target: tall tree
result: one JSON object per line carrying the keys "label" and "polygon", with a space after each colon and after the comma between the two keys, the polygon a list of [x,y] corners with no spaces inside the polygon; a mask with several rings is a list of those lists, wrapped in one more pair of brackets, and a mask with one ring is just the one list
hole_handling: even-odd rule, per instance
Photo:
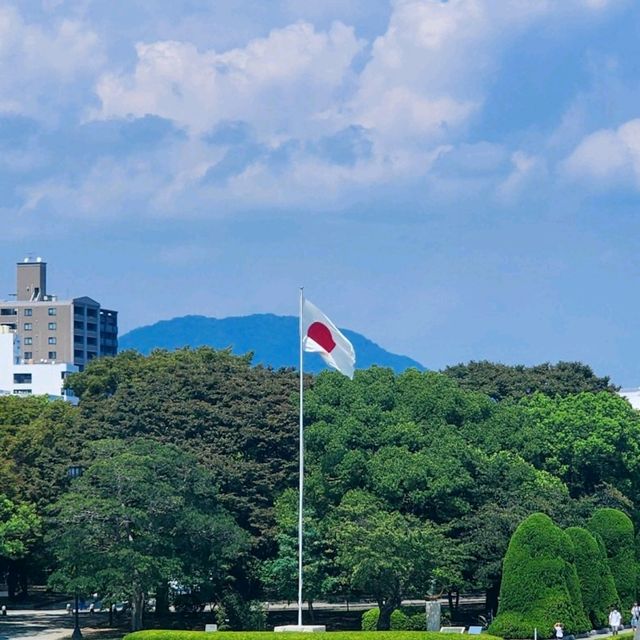
{"label": "tall tree", "polygon": [[355,589],[373,595],[377,602],[380,612],[377,624],[378,630],[389,630],[391,615],[400,605],[403,597],[413,596],[424,597],[433,578],[440,577],[447,584],[455,580],[457,558],[454,543],[445,544],[443,536],[434,525],[421,522],[416,518],[385,510],[376,497],[361,491],[353,491],[346,494],[333,516],[331,526],[331,536],[335,542],[338,563]]}
{"label": "tall tree", "polygon": [[108,602],[123,599],[132,604],[132,630],[141,629],[145,597],[160,583],[172,580],[193,589],[205,587],[221,590],[227,579],[230,568],[245,544],[244,534],[218,504],[212,476],[191,457],[175,447],[137,439],[127,444],[121,441],[103,441],[96,444],[94,460],[79,479],[74,482],[69,492],[61,497],[54,507],[53,527],[49,540],[58,562],[58,568],[51,578],[51,584],[68,592],[100,592]]}
{"label": "tall tree", "polygon": [[273,503],[278,494],[296,483],[297,417],[294,400],[298,386],[297,376],[291,371],[274,371],[260,366],[251,367],[251,355],[241,357],[204,347],[196,349],[180,349],[173,352],[158,350],[146,357],[133,352],[124,352],[115,357],[92,361],[83,372],[69,377],[68,383],[81,399],[78,429],[85,439],[116,438],[126,440],[138,437],[151,438],[159,442],[174,444],[191,453],[214,474],[220,491],[220,501],[253,536],[255,553],[262,558],[272,554],[274,525]]}

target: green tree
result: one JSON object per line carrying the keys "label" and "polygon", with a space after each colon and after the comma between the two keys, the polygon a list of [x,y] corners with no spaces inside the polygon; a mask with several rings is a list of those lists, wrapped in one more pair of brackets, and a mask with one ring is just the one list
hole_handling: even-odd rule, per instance
{"label": "green tree", "polygon": [[452,541],[445,545],[443,537],[435,526],[396,512],[387,512],[374,496],[361,491],[353,491],[346,494],[333,516],[331,524],[331,536],[335,543],[338,564],[345,573],[354,589],[373,595],[380,611],[377,626],[378,630],[390,630],[390,615],[400,606],[402,598],[412,595],[424,596],[433,577],[439,577],[448,584],[452,581],[452,573],[455,569],[454,545]]}
{"label": "green tree", "polygon": [[459,364],[447,367],[442,371],[445,375],[455,380],[465,389],[481,392],[498,401],[509,399],[517,400],[539,392],[551,397],[571,395],[583,392],[595,392],[604,391],[615,392],[618,388],[611,384],[609,377],[597,377],[589,366],[578,362],[559,362],[555,364],[545,363],[529,367],[518,365],[512,366],[484,361],[472,361],[466,364]]}
{"label": "green tree", "polygon": [[[259,558],[268,557],[274,550],[274,500],[287,487],[295,485],[297,468],[297,409],[294,401],[298,388],[296,372],[288,370],[275,371],[261,366],[251,367],[251,355],[239,357],[225,351],[203,348],[171,351],[157,350],[147,357],[130,351],[113,358],[95,359],[83,371],[68,378],[68,383],[80,398],[78,430],[83,440],[149,438],[165,444],[173,444],[190,453],[214,474],[221,502],[253,537],[253,553]],[[246,571],[237,577],[238,582],[246,579]]]}
{"label": "green tree", "polygon": [[192,589],[204,587],[220,592],[224,587],[231,565],[246,543],[242,532],[218,504],[212,476],[191,457],[174,447],[143,440],[129,442],[103,441],[96,444],[94,460],[78,480],[74,481],[70,491],[61,497],[54,508],[54,527],[49,538],[58,562],[58,568],[51,578],[51,584],[69,592],[100,592],[106,601],[127,600],[132,606],[132,630],[141,628],[144,597],[163,581],[173,580]]}
{"label": "green tree", "polygon": [[[268,594],[276,599],[297,600],[298,566],[298,492],[289,488],[276,502],[276,514],[278,551],[276,557],[265,562],[262,573],[262,579]],[[307,502],[304,513],[303,570],[303,598],[307,603],[313,621],[313,601],[334,594],[339,588],[338,579],[332,560],[332,552],[325,538],[324,523],[317,518],[312,505]]]}
{"label": "green tree", "polygon": [[619,603],[625,611],[630,609],[636,597],[636,573],[634,527],[630,518],[624,513],[616,509],[604,508],[596,511],[586,524],[591,532],[600,536],[604,545],[608,562],[620,600]]}
{"label": "green tree", "polygon": [[0,557],[13,560],[24,557],[41,534],[41,522],[32,505],[27,503],[17,504],[0,493]]}
{"label": "green tree", "polygon": [[618,596],[604,550],[588,530],[581,527],[571,527],[565,530],[573,541],[575,552],[575,563],[585,611],[595,629],[607,626],[609,607],[614,603],[618,602]]}
{"label": "green tree", "polygon": [[485,589],[487,596],[487,609],[495,613],[497,608],[503,561],[510,539],[521,522],[532,513],[543,512],[562,522],[573,521],[574,509],[566,485],[550,474],[536,469],[517,455],[510,452],[503,451],[485,457],[474,480],[476,485],[473,501],[477,506],[455,524],[452,532],[467,544],[469,558],[466,564],[465,574],[469,585],[476,589]]}
{"label": "green tree", "polygon": [[513,535],[505,557],[498,615],[489,629],[490,633],[507,638],[525,638],[531,636],[535,627],[541,635],[550,634],[556,621],[562,621],[567,631],[573,633],[585,631],[590,627],[584,612],[579,583],[574,562],[574,548],[570,537],[558,527],[545,514],[533,514],[523,521]]}
{"label": "green tree", "polygon": [[518,451],[524,459],[562,479],[567,485],[574,496],[589,495],[606,483],[615,487],[627,496],[634,496],[640,488],[640,414],[632,408],[625,399],[607,392],[599,392],[551,398],[538,393],[521,401],[525,419],[518,431],[512,431],[506,446]]}

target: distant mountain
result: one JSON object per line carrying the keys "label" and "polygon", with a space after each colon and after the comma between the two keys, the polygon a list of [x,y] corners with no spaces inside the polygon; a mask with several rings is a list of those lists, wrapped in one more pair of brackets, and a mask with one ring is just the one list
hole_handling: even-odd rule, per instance
{"label": "distant mountain", "polygon": [[[248,316],[218,319],[201,316],[187,316],[159,322],[132,330],[119,338],[119,350],[134,349],[146,355],[156,348],[171,350],[183,347],[210,346],[219,349],[231,347],[234,354],[242,355],[250,351],[254,353],[253,363],[275,367],[298,367],[299,356],[298,345],[298,318],[290,316],[279,316],[271,314],[257,314]],[[388,352],[361,334],[347,330],[342,330],[352,343],[356,352],[356,368],[367,368],[372,365],[387,367],[399,372],[412,367],[424,370],[422,365],[408,357]],[[305,371],[317,372],[327,368],[317,354],[305,353]]]}

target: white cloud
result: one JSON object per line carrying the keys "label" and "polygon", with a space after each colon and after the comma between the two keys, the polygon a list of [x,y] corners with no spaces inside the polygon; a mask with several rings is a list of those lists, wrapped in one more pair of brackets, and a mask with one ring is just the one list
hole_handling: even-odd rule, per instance
{"label": "white cloud", "polygon": [[10,6],[0,6],[0,66],[2,70],[0,77],[0,112],[24,113],[42,117],[43,111],[48,111],[66,101],[66,88],[84,77],[91,77],[105,60],[97,35],[78,21],[65,19],[45,27],[37,24],[26,23],[18,12]]}
{"label": "white cloud", "polygon": [[514,0],[506,3],[501,0],[396,0],[387,31],[373,42],[371,58],[359,78],[358,89],[350,105],[353,121],[371,128],[389,144],[411,140],[423,143],[425,137],[455,136],[481,108],[489,88],[492,77],[499,69],[503,52],[527,29],[545,20],[552,22],[567,18],[574,22],[581,14],[589,15],[592,10],[615,4],[614,0],[569,0],[562,2],[547,0]]}
{"label": "white cloud", "polygon": [[613,186],[631,182],[635,186],[640,188],[640,119],[634,119],[622,125],[616,129],[605,129],[592,133],[584,139],[564,162],[561,167],[562,171],[571,178],[590,182],[600,186]]}
{"label": "white cloud", "polygon": [[[35,111],[40,101],[66,93],[55,86],[79,77],[96,78],[91,85],[99,101],[96,108],[83,95],[82,114],[100,120],[156,115],[184,126],[186,134],[157,148],[142,146],[130,156],[118,159],[117,152],[98,150],[85,165],[69,163],[52,179],[30,182],[23,190],[26,211],[40,212],[49,207],[61,216],[111,216],[135,214],[178,216],[223,215],[240,207],[315,205],[328,208],[379,187],[418,184],[427,193],[447,192],[457,199],[467,184],[486,195],[508,201],[515,199],[547,166],[541,158],[521,151],[511,154],[506,143],[494,170],[457,175],[457,167],[439,173],[438,158],[463,147],[501,66],[504,54],[526,30],[546,24],[575,24],[581,15],[591,16],[619,3],[614,0],[511,0],[394,0],[387,29],[368,46],[351,27],[337,21],[324,30],[304,21],[271,30],[265,37],[247,37],[245,45],[220,51],[194,44],[194,39],[172,40],[153,35],[135,46],[135,57],[123,69],[104,71],[101,42],[79,21],[62,20],[51,26],[28,25],[15,10],[0,9],[0,62],[9,67],[16,50],[22,58],[10,80],[1,79],[0,103],[0,109]],[[228,121],[239,124],[247,139],[205,143],[203,134]],[[340,134],[355,129],[358,140],[345,151]],[[30,161],[32,148],[10,159],[18,167]]]}
{"label": "white cloud", "polygon": [[539,157],[528,154],[522,151],[517,151],[512,154],[511,159],[513,169],[506,179],[499,184],[497,189],[497,193],[499,200],[506,204],[513,202],[529,184],[534,177],[546,174],[546,169],[543,160]]}
{"label": "white cloud", "polygon": [[304,135],[311,123],[320,128],[324,113],[333,108],[338,94],[349,76],[351,63],[364,44],[355,37],[353,29],[336,22],[328,32],[316,32],[311,24],[299,23],[271,32],[266,38],[254,39],[246,47],[219,54],[214,51],[199,52],[192,44],[171,41],[137,45],[138,62],[133,74],[107,75],[98,83],[97,92],[102,104],[98,117],[142,116],[150,113],[174,120],[196,132],[206,131],[222,120],[244,120],[266,135]]}

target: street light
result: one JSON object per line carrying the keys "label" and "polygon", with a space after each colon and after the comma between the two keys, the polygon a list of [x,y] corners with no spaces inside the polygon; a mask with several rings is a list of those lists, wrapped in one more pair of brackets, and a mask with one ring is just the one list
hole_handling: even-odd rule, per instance
{"label": "street light", "polygon": [[[84,640],[79,625],[79,598],[76,586],[75,595],[75,619],[74,628],[71,640]],[[83,472],[83,467],[75,465],[77,466],[69,466],[67,473],[68,477],[72,479],[79,478]]]}

